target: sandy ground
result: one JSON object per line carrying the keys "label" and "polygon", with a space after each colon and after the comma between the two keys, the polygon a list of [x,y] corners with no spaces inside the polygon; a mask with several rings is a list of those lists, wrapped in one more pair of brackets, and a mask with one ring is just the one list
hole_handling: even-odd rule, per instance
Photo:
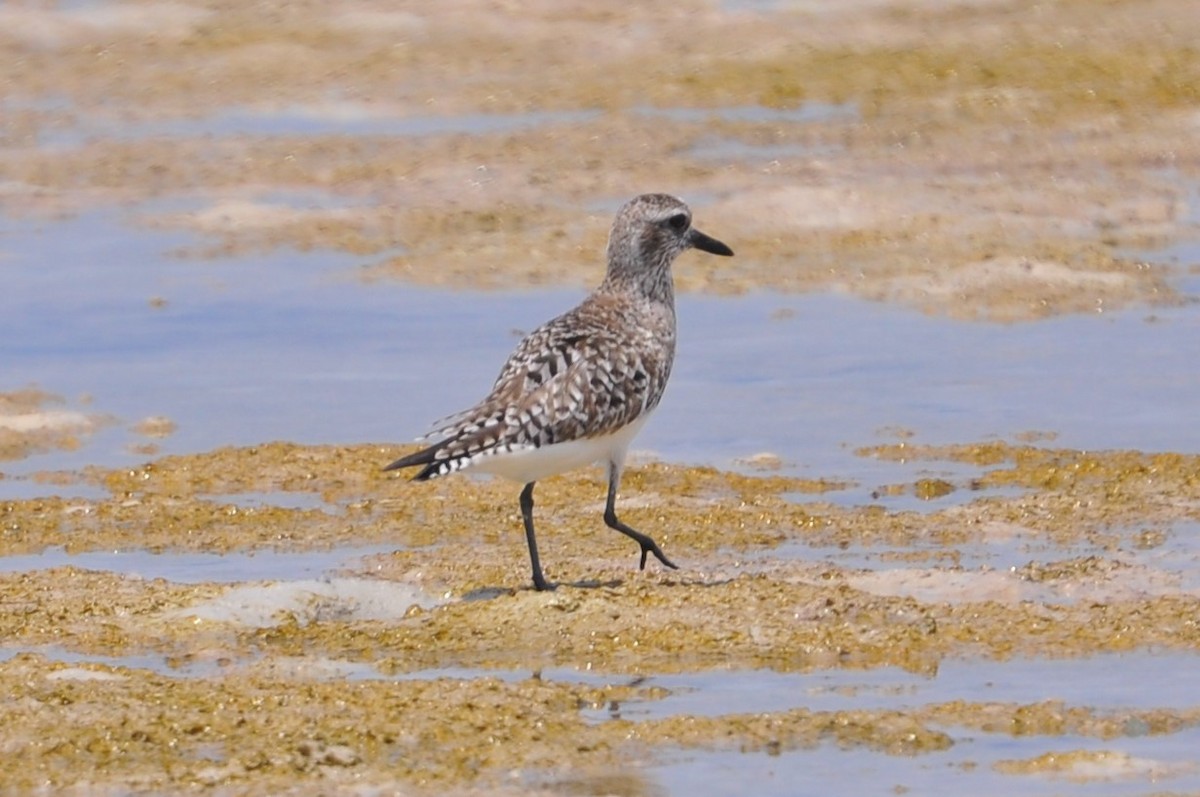
{"label": "sandy ground", "polygon": [[113,3],[61,11],[52,3],[7,4],[0,11],[4,124],[0,131],[0,201],[8,212],[57,212],[83,207],[122,205],[145,224],[201,230],[200,256],[283,246],[343,249],[363,256],[354,277],[469,286],[593,284],[612,210],[633,193],[662,189],[693,199],[697,220],[739,252],[730,263],[689,262],[677,276],[686,291],[837,289],[959,317],[1013,320],[1176,300],[1167,271],[1136,254],[1196,232],[1195,185],[1200,172],[1200,68],[1193,48],[1200,26],[1187,1],[1051,3],[1029,10],[1022,3],[804,3],[765,10],[684,3],[654,10],[601,5],[470,3],[400,5],[362,1],[335,4]]}
{"label": "sandy ground", "polygon": [[[1173,542],[1176,523],[1200,520],[1200,459],[1181,455],[1075,451],[997,443],[939,448],[892,444],[861,451],[863,456],[969,462],[987,469],[975,483],[934,490],[918,481],[906,489],[945,496],[968,488],[985,497],[920,513],[841,507],[822,501],[828,483],[652,464],[630,472],[622,517],[655,535],[683,569],[636,571],[636,550],[600,524],[604,478],[598,470],[541,484],[542,553],[555,592],[531,591],[512,485],[460,479],[413,485],[378,470],[403,449],[384,446],[303,447],[283,443],[159,459],[136,470],[46,474],[48,482],[102,486],[110,497],[96,500],[43,498],[0,503],[0,554],[144,549],[151,552],[313,550],[382,542],[397,549],[367,557],[361,568],[316,581],[185,584],[68,567],[0,574],[0,637],[16,655],[2,663],[4,780],[20,793],[47,784],[84,793],[215,789],[215,793],[390,793],[513,788],[509,772],[531,773],[547,793],[654,794],[635,773],[614,784],[607,773],[677,749],[781,752],[831,741],[901,756],[950,748],[956,732],[1108,738],[1174,732],[1200,721],[1200,706],[1105,710],[1062,704],[955,700],[904,710],[788,710],[630,720],[589,721],[580,712],[666,698],[663,688],[641,684],[638,675],[766,668],[777,672],[894,667],[931,675],[946,658],[1070,658],[1139,650],[1200,652],[1200,590],[1153,553]],[[1009,570],[963,565],[957,559],[1019,540],[1043,554]],[[894,566],[868,570],[834,563],[829,553],[854,547],[887,550]],[[1061,755],[1004,762],[1005,773],[1061,771],[1073,758]],[[1103,779],[1137,763],[1080,750],[1081,766]],[[603,674],[593,681],[538,677],[543,669]],[[525,673],[516,679],[453,676],[476,669]],[[295,494],[319,496],[322,508],[289,507]],[[73,665],[60,651],[115,659]],[[236,502],[236,495],[275,496],[257,507]],[[987,491],[1020,487],[1012,498]]]}
{"label": "sandy ground", "polygon": [[[1011,321],[1179,301],[1171,267],[1137,254],[1194,236],[1200,157],[1200,19],[1189,0],[1029,3],[666,4],[639,10],[611,4],[357,3],[20,3],[0,7],[0,206],[7,215],[34,217],[116,206],[138,224],[200,231],[192,258],[285,247],[345,249],[363,258],[349,278],[460,286],[592,284],[612,210],[634,192],[665,189],[692,199],[698,224],[739,252],[728,264],[691,259],[678,269],[684,291],[839,290],[961,318]],[[926,482],[896,487],[931,499],[931,512],[892,513],[823,502],[827,483],[652,464],[629,473],[624,519],[652,533],[683,569],[635,571],[635,550],[600,525],[601,474],[546,481],[538,494],[546,568],[558,591],[531,592],[512,487],[459,480],[408,486],[377,470],[401,450],[386,446],[302,447],[283,443],[157,459],[138,470],[40,474],[45,483],[102,487],[107,497],[0,502],[0,554],[127,549],[212,552],[299,550],[374,542],[398,547],[323,585],[180,584],[68,567],[0,575],[0,639],[17,655],[0,662],[0,775],[8,793],[523,793],[654,794],[635,767],[667,749],[789,750],[827,740],[906,756],[946,748],[962,730],[1104,738],[1172,731],[1200,720],[1194,706],[1105,713],[1057,704],[953,702],[907,711],[790,711],[587,723],[580,709],[662,697],[632,676],[686,670],[898,667],[929,673],[948,657],[1079,657],[1116,650],[1200,650],[1200,595],[1177,575],[1126,555],[1171,544],[1173,524],[1200,519],[1200,461],[1189,455],[1056,450],[1046,445],[881,446],[862,455],[966,461],[986,468],[979,499],[935,503],[970,487]],[[0,457],[78,445],[105,418],[30,388],[0,401]],[[1005,571],[958,565],[974,546],[1039,539],[1048,553]],[[532,677],[400,680],[346,677],[364,667],[389,675],[450,667],[519,668]],[[1008,762],[1012,773],[1140,765],[1082,753]],[[886,545],[897,566],[876,571],[831,563],[826,552]],[[243,506],[220,497],[245,493],[319,495],[325,507]],[[535,677],[541,667],[630,674],[603,685]],[[166,661],[161,667],[57,661],[61,651]],[[147,454],[170,420],[146,419]],[[330,118],[368,132],[338,133]]]}

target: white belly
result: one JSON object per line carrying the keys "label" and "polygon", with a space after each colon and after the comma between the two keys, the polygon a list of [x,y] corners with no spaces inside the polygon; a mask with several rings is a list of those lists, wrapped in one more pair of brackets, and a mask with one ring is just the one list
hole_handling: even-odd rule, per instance
{"label": "white belly", "polygon": [[624,461],[629,445],[649,416],[644,415],[610,435],[564,442],[533,449],[520,450],[479,457],[470,465],[475,470],[496,475],[525,484],[601,461],[617,463],[618,469]]}

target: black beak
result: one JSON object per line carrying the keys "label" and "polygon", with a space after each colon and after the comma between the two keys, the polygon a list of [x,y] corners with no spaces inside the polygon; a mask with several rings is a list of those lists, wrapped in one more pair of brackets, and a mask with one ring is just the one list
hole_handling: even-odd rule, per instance
{"label": "black beak", "polygon": [[731,256],[735,253],[727,245],[693,228],[688,234],[688,240],[694,248],[713,254],[723,256]]}

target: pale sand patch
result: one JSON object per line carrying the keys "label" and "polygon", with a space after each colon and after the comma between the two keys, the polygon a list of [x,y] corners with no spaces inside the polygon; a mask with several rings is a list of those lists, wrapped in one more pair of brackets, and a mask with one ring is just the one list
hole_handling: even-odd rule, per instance
{"label": "pale sand patch", "polygon": [[156,438],[168,437],[177,430],[177,423],[165,416],[148,416],[133,426],[131,430],[140,435]]}
{"label": "pale sand patch", "polygon": [[428,608],[438,604],[438,600],[413,585],[400,582],[355,578],[334,578],[326,580],[304,580],[265,584],[247,584],[230,589],[220,596],[184,609],[175,610],[168,616],[262,628],[293,622],[305,625],[315,622],[346,622],[371,620],[398,621],[413,606]]}
{"label": "pale sand patch", "polygon": [[427,19],[410,12],[384,10],[366,6],[341,10],[331,22],[338,29],[354,33],[386,35],[390,36],[403,33],[414,34],[427,30],[429,24]]}
{"label": "pale sand patch", "polygon": [[30,434],[39,432],[90,431],[94,426],[88,416],[80,412],[65,410],[50,410],[45,411],[17,414],[0,414],[0,430],[24,434]]}
{"label": "pale sand patch", "polygon": [[1004,257],[986,261],[978,261],[920,275],[907,275],[893,278],[883,283],[890,287],[893,295],[915,300],[918,294],[933,297],[966,296],[976,291],[999,289],[1016,293],[1025,293],[1035,300],[1041,295],[1062,290],[1117,293],[1134,281],[1127,275],[1121,273],[1088,271],[1071,268],[1058,263],[1013,257]]}
{"label": "pale sand patch", "polygon": [[707,214],[720,220],[721,224],[744,235],[777,230],[781,227],[793,229],[853,229],[874,226],[894,217],[903,210],[900,205],[883,198],[880,194],[852,185],[808,185],[798,184],[763,190],[740,192],[705,210]]}
{"label": "pale sand patch", "polygon": [[167,215],[156,217],[155,222],[171,226],[191,227],[207,233],[226,234],[250,231],[268,231],[287,227],[299,223],[313,223],[321,220],[354,218],[356,213],[345,209],[300,209],[284,205],[236,198],[218,201],[205,209],[186,214]]}
{"label": "pale sand patch", "polygon": [[932,569],[893,569],[880,571],[871,571],[848,575],[845,580],[853,587],[878,595],[914,598],[924,602],[952,602],[993,601],[1001,603],[1016,603],[1030,598],[1030,588],[1011,573],[998,571],[985,572]]}
{"label": "pale sand patch", "polygon": [[1120,271],[1101,271],[1082,266],[1074,267],[1047,260],[1008,256],[943,267],[934,267],[920,273],[903,274],[849,284],[850,290],[871,299],[912,305],[927,311],[941,311],[954,316],[979,317],[1002,321],[1068,312],[1100,312],[1120,306],[1139,292],[1139,282],[1133,274]]}
{"label": "pale sand patch", "polygon": [[45,47],[61,47],[95,41],[98,36],[127,35],[150,35],[162,39],[179,39],[188,36],[212,16],[212,12],[198,6],[180,3],[164,2],[138,5],[98,4],[94,6],[67,10],[14,7],[0,7],[0,27],[7,35],[30,45]]}
{"label": "pale sand patch", "polygon": [[1166,762],[1148,758],[1132,756],[1123,752],[1112,750],[1077,750],[1050,753],[1028,760],[1001,760],[994,765],[997,770],[1006,774],[1040,775],[1080,782],[1122,780],[1136,778],[1147,779],[1151,782],[1179,775],[1196,770],[1196,764]]}
{"label": "pale sand patch", "polygon": [[0,394],[0,460],[21,459],[31,454],[58,449],[74,449],[80,445],[81,439],[114,422],[112,417],[94,413],[87,413],[77,410],[51,408],[66,403],[62,397],[31,387]]}
{"label": "pale sand patch", "polygon": [[50,681],[111,681],[118,682],[127,680],[126,676],[112,671],[79,667],[68,667],[48,673],[45,677]]}
{"label": "pale sand patch", "polygon": [[869,571],[847,574],[846,582],[856,588],[879,596],[906,597],[929,603],[966,603],[984,601],[1011,604],[1033,601],[1049,604],[1130,601],[1170,595],[1200,596],[1200,590],[1179,589],[1179,575],[1154,568],[1114,563],[1114,567],[1104,573],[1092,573],[1033,582],[1023,576],[1023,570],[960,570],[909,568]]}

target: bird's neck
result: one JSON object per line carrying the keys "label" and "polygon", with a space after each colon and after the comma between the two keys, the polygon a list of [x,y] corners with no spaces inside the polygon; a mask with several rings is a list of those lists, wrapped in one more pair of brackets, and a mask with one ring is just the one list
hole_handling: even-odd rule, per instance
{"label": "bird's neck", "polygon": [[598,289],[599,293],[633,298],[647,303],[663,305],[674,312],[674,291],[672,275],[669,268],[655,269],[647,272],[633,273],[610,270],[605,279]]}

